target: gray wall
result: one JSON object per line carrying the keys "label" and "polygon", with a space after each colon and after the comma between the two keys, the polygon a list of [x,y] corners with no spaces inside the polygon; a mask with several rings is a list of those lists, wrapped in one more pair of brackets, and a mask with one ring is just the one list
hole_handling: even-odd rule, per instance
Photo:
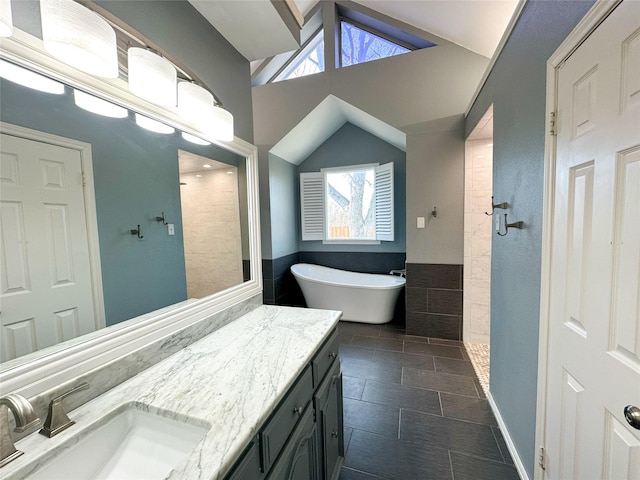
{"label": "gray wall", "polygon": [[[406,213],[407,235],[407,262],[429,264],[463,264],[464,226],[463,221],[464,161],[463,118],[461,114],[446,118],[423,123],[412,128],[407,135],[407,206]],[[425,217],[425,228],[419,230],[416,226],[416,217]],[[430,215],[435,205],[438,217]]]}
{"label": "gray wall", "polygon": [[[299,226],[296,230],[300,251],[331,251],[406,252],[405,230],[406,180],[406,154],[401,150],[350,123],[346,123],[298,166],[298,172],[317,172],[324,168],[376,163],[394,163],[394,203],[395,207],[394,228],[394,241],[390,242],[384,241],[377,245],[336,245],[324,244],[320,241],[302,241]],[[296,174],[294,188],[299,188],[299,176]],[[301,216],[298,208],[297,217]],[[274,252],[276,247],[274,240]]]}
{"label": "gray wall", "polygon": [[591,1],[530,1],[526,4],[523,13],[466,120],[466,134],[470,133],[489,106],[493,103],[494,141],[493,188],[496,202],[509,202],[509,221],[523,220],[527,227],[523,230],[513,230],[505,237],[493,237],[492,250],[491,297],[491,392],[528,473],[532,479],[535,460],[536,395],[542,229],[545,117],[546,61],[590,7]]}
{"label": "gray wall", "polygon": [[[432,144],[424,130],[426,122],[463,114],[488,63],[488,59],[456,45],[444,41],[439,46],[363,64],[338,69],[328,68],[326,72],[297,79],[254,87],[252,91],[254,112],[254,137],[259,149],[262,175],[269,175],[265,152],[277,143],[330,94],[332,94],[394,127],[414,136],[413,140],[408,139],[406,157],[408,175],[427,176],[441,169],[440,159],[429,154]],[[433,178],[432,184],[440,186],[445,194],[430,197],[427,205],[423,199],[426,186],[407,186],[406,199],[406,212],[412,212],[407,224],[407,256],[415,257],[417,261],[428,260],[437,263],[462,263],[463,251],[462,196],[464,139],[460,129],[457,142],[460,146],[438,147],[447,150],[446,155],[451,158],[456,150],[457,175],[449,189]],[[459,198],[455,203],[461,206],[457,215],[447,215],[439,219],[438,228],[425,242],[409,242],[417,212],[424,216],[436,205],[444,206],[450,203],[453,191],[460,187]],[[276,258],[272,253],[272,239],[263,223],[263,258]],[[277,192],[270,193],[262,181],[260,195],[263,212]],[[333,28],[331,14],[325,14],[325,46],[329,46],[327,39]],[[332,8],[332,2],[326,2],[325,7]],[[333,54],[325,54],[326,59],[333,58]],[[423,256],[423,252],[429,252],[428,257]]]}

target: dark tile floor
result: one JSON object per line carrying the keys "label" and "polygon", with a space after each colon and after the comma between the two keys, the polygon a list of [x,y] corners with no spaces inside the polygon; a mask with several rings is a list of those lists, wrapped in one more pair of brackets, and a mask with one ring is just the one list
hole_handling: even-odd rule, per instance
{"label": "dark tile floor", "polygon": [[515,480],[519,478],[493,414],[480,386],[462,342],[405,335],[403,330],[395,324],[375,325],[340,322],[339,327],[341,367],[343,374],[345,441],[345,460],[339,480],[427,480]]}

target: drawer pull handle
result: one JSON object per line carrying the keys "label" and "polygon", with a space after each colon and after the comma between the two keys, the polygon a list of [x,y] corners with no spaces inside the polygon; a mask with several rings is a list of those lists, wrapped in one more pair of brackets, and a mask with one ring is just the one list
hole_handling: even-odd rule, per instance
{"label": "drawer pull handle", "polygon": [[329,357],[334,359],[336,358],[338,354],[336,352],[332,352],[328,354]]}
{"label": "drawer pull handle", "polygon": [[303,411],[303,407],[298,407],[293,409],[293,413],[296,414],[301,415]]}
{"label": "drawer pull handle", "polygon": [[331,432],[331,436],[335,438],[338,438],[338,431],[336,430],[334,430]]}

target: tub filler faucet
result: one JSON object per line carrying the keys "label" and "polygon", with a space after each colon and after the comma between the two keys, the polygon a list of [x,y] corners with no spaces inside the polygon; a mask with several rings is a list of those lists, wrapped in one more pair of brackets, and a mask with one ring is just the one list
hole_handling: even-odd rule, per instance
{"label": "tub filler faucet", "polygon": [[38,425],[40,421],[29,401],[21,395],[17,394],[8,394],[0,399],[0,468],[9,463],[24,453],[16,449],[10,435],[9,420],[9,410],[13,413],[16,426],[14,431],[20,433]]}

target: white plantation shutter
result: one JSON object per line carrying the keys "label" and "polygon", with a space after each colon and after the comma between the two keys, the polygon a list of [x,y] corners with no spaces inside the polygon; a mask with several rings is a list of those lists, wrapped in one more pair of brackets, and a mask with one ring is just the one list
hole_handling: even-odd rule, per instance
{"label": "white plantation shutter", "polygon": [[325,223],[324,216],[324,177],[322,172],[313,172],[309,173],[300,173],[300,180],[301,225],[302,233],[302,240],[324,240],[324,227]]}
{"label": "white plantation shutter", "polygon": [[388,163],[375,168],[375,204],[376,220],[375,225],[376,235],[376,239],[382,241],[394,241],[394,194],[393,163]]}

